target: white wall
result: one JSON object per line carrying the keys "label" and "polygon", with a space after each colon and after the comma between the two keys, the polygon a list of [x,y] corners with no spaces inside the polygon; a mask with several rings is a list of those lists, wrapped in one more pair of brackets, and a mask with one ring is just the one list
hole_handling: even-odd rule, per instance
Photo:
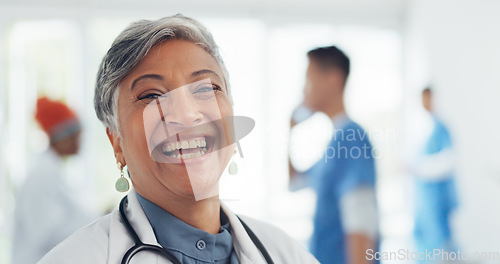
{"label": "white wall", "polygon": [[462,205],[456,219],[456,233],[463,249],[477,251],[498,250],[500,246],[500,207],[498,203],[500,196],[500,156],[500,124],[498,116],[500,112],[500,32],[500,0],[479,0],[475,1],[463,0],[416,0],[408,9],[406,31],[406,65],[405,69],[407,112],[411,112],[410,108],[414,106],[418,90],[428,83],[432,83],[436,91],[436,104],[438,112],[448,124],[455,141],[457,156],[457,176]]}

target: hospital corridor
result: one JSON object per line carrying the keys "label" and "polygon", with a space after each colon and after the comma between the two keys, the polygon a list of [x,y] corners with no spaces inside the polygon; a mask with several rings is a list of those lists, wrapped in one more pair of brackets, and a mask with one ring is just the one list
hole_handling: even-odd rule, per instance
{"label": "hospital corridor", "polygon": [[257,0],[253,1],[149,0],[62,1],[0,0],[0,264],[50,263],[164,263],[203,264],[266,263],[289,264],[450,263],[481,264],[500,263],[500,103],[500,2],[493,0]]}

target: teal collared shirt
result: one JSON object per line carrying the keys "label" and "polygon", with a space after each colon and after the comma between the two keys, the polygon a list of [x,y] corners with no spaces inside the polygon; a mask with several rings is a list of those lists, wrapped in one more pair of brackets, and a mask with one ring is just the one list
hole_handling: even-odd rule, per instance
{"label": "teal collared shirt", "polygon": [[207,263],[230,264],[239,263],[233,244],[229,220],[221,209],[221,227],[219,233],[212,234],[196,228],[185,223],[174,216],[148,200],[137,194],[138,199],[152,227],[158,242],[162,247],[166,249],[176,257],[184,264],[203,264]]}

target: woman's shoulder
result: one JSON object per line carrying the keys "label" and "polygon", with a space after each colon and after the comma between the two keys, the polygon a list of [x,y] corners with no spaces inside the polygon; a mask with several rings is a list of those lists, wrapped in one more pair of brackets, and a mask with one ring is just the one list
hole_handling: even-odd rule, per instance
{"label": "woman's shoulder", "polygon": [[71,235],[55,247],[41,259],[37,264],[79,263],[106,263],[107,261],[109,238],[112,218],[116,217],[117,211],[115,211],[107,215],[101,217],[92,223],[80,229]]}
{"label": "woman's shoulder", "polygon": [[277,258],[274,262],[285,263],[299,263],[304,264],[315,263],[319,263],[306,249],[306,248],[291,237],[285,232],[283,230],[272,224],[268,223],[246,216],[240,216],[241,220],[254,232],[258,239],[262,242],[273,258]]}

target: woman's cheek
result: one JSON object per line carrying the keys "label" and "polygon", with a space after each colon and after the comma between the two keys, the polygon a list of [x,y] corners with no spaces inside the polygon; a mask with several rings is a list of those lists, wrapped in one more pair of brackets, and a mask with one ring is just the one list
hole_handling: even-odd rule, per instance
{"label": "woman's cheek", "polygon": [[153,137],[156,128],[161,121],[161,117],[158,114],[156,110],[151,107],[147,106],[143,111],[140,111],[139,115],[134,118],[135,121],[133,125],[136,130],[136,137],[138,141],[144,142],[147,147],[149,152],[151,153],[154,143]]}

